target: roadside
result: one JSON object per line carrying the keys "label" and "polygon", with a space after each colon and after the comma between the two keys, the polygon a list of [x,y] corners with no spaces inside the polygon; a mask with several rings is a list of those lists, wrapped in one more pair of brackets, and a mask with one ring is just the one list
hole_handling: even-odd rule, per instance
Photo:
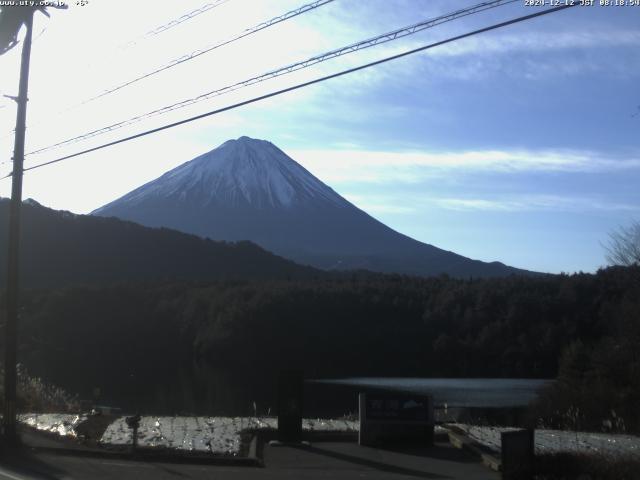
{"label": "roadside", "polygon": [[[268,444],[276,435],[277,423],[275,418],[192,417],[143,417],[140,446],[132,452],[130,429],[125,428],[123,418],[116,416],[54,416],[39,415],[37,420],[24,417],[21,432],[25,448],[17,455],[5,455],[0,463],[6,472],[0,471],[0,478],[88,478],[78,475],[85,467],[101,472],[102,478],[113,478],[114,470],[125,469],[142,479],[153,470],[153,478],[165,478],[162,472],[177,472],[190,478],[199,478],[203,472],[221,473],[232,478],[319,478],[330,476],[334,478],[500,478],[500,433],[510,428],[457,424],[436,427],[436,443],[433,447],[371,448],[357,445],[357,422],[346,420],[305,420],[303,436],[309,445],[275,447]],[[635,436],[535,430],[536,468],[548,478],[558,478],[557,473],[614,472],[601,478],[637,478],[625,472],[637,472],[640,465],[640,443]],[[65,467],[71,474],[58,475],[50,472]],[[33,465],[42,465],[44,469],[34,477]],[[227,449],[238,442],[242,447],[232,450]],[[212,444],[226,448],[211,449]],[[637,458],[632,463],[629,454]]]}
{"label": "roadside", "polygon": [[453,447],[447,442],[438,441],[433,447],[408,447],[394,450],[360,447],[356,442],[313,442],[308,446],[270,446],[267,442],[262,450],[264,467],[245,467],[234,465],[204,465],[179,463],[163,461],[145,461],[120,458],[62,455],[30,449],[3,461],[0,470],[0,479],[22,480],[65,479],[111,479],[116,477],[120,480],[173,479],[177,477],[194,479],[227,478],[233,480],[254,479],[349,479],[364,478],[376,480],[389,479],[393,480],[422,478],[431,479],[497,480],[499,475],[482,466],[476,459]]}

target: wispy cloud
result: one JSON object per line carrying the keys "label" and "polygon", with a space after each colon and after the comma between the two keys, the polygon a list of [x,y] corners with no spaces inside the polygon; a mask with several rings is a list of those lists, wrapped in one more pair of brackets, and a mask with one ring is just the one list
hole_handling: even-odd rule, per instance
{"label": "wispy cloud", "polygon": [[417,205],[410,205],[402,204],[399,198],[374,195],[365,195],[346,193],[343,196],[348,200],[359,208],[371,214],[410,214],[417,213],[418,209]]}
{"label": "wispy cloud", "polygon": [[512,211],[523,210],[525,205],[523,202],[508,200],[499,201],[475,198],[436,198],[431,200],[431,202],[444,209],[458,211]]}
{"label": "wispy cloud", "polygon": [[569,213],[602,212],[621,212],[636,213],[640,212],[640,205],[628,203],[612,201],[596,196],[579,196],[544,194],[500,195],[484,196],[480,195],[466,196],[440,196],[428,194],[413,193],[395,194],[361,194],[343,193],[346,198],[360,208],[372,214],[380,214],[409,215],[435,209],[462,212],[546,212],[551,211]]}
{"label": "wispy cloud", "polygon": [[537,51],[548,53],[552,53],[562,50],[578,48],[612,48],[631,47],[636,48],[640,41],[640,33],[636,30],[626,30],[614,31],[609,29],[605,31],[548,32],[548,34],[536,33],[504,34],[492,36],[482,36],[472,37],[456,42],[444,45],[432,51],[432,56],[492,55],[498,53],[508,53],[520,51],[532,52]]}
{"label": "wispy cloud", "polygon": [[610,212],[640,212],[640,205],[613,202],[598,198],[550,195],[524,195],[522,196],[512,196],[496,198],[425,198],[424,202],[433,203],[442,208],[457,211],[490,211],[505,212],[528,211],[546,211],[550,210],[568,212],[587,212],[591,211]]}
{"label": "wispy cloud", "polygon": [[[405,75],[415,75],[420,71],[428,70],[430,78],[453,78],[463,80],[474,80],[495,74],[532,79],[582,74],[588,72],[604,72],[608,74],[628,76],[638,74],[638,68],[629,68],[629,61],[622,66],[617,59],[622,50],[637,58],[637,46],[640,42],[640,32],[633,30],[607,31],[557,31],[520,33],[516,35],[509,33],[476,36],[445,44],[429,50],[404,62],[402,69]],[[344,67],[352,62],[360,63],[393,55],[431,43],[435,39],[426,39],[419,35],[407,38],[398,43],[386,44],[358,54],[354,58],[337,60],[326,69]],[[397,69],[387,65],[376,68],[351,77],[348,82],[359,86],[379,84],[397,75]],[[611,55],[606,53],[614,49],[617,54]],[[579,56],[573,55],[577,51],[581,52]]]}
{"label": "wispy cloud", "polygon": [[293,150],[288,152],[292,157],[326,182],[396,182],[415,183],[430,177],[438,176],[451,170],[475,172],[482,171],[507,173],[526,172],[593,172],[634,169],[640,168],[640,156],[614,157],[596,152],[537,150],[484,150],[434,153],[430,152],[392,152],[357,150]]}

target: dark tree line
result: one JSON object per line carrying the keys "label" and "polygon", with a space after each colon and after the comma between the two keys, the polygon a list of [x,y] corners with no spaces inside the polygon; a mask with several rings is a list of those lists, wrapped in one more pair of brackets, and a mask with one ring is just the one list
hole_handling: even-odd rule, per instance
{"label": "dark tree line", "polygon": [[[122,281],[173,281],[238,279],[309,278],[323,275],[322,271],[299,265],[275,255],[250,242],[218,242],[164,228],[150,228],[114,218],[97,217],[53,210],[37,205],[25,203],[23,207],[23,222],[21,234],[21,282],[25,287],[50,288],[72,285],[104,285]],[[0,272],[6,272],[7,229],[0,229]],[[7,225],[9,202],[0,198],[0,224]],[[0,275],[0,288],[6,280],[5,275]]]}
{"label": "dark tree line", "polygon": [[616,267],[589,274],[473,280],[453,279],[445,276],[427,279],[359,273],[315,280],[247,281],[222,281],[211,283],[131,284],[107,287],[79,287],[28,293],[23,302],[20,356],[32,372],[82,394],[99,385],[103,391],[142,395],[169,378],[183,385],[209,380],[193,376],[204,365],[257,385],[283,368],[303,368],[310,378],[358,375],[392,376],[515,377],[560,378],[565,390],[548,394],[565,398],[566,409],[598,394],[607,402],[593,402],[589,416],[599,408],[625,415],[626,429],[639,428],[623,405],[638,401],[640,366],[640,267]]}

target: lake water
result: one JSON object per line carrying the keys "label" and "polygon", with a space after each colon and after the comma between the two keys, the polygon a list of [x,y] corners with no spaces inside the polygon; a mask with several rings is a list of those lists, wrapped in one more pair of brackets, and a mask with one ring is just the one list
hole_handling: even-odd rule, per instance
{"label": "lake water", "polygon": [[504,407],[519,407],[527,405],[536,398],[538,390],[553,380],[488,378],[484,379],[446,378],[391,378],[356,377],[352,378],[312,380],[313,383],[347,387],[348,389],[383,390],[432,395],[436,406],[461,407],[481,407],[485,408]]}

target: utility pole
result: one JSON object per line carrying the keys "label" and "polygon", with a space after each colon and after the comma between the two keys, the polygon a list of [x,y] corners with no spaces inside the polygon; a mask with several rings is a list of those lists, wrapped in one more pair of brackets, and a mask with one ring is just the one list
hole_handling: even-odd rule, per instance
{"label": "utility pole", "polygon": [[34,10],[30,9],[23,22],[27,29],[22,50],[18,97],[13,98],[17,104],[17,112],[13,161],[12,188],[9,221],[8,265],[7,274],[6,305],[5,338],[5,376],[4,381],[5,397],[3,417],[5,441],[12,446],[18,443],[16,416],[17,370],[17,336],[19,289],[19,265],[20,227],[22,200],[22,188],[28,90],[29,68],[31,51]]}

